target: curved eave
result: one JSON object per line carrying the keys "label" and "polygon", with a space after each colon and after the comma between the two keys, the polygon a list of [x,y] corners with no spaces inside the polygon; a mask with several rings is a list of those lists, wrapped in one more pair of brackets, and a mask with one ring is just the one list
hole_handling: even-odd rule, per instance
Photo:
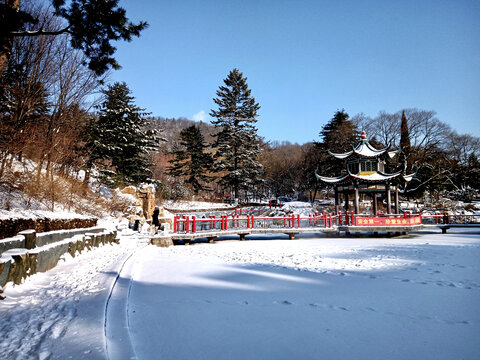
{"label": "curved eave", "polygon": [[392,151],[390,151],[386,154],[388,154],[389,158],[393,158],[394,157],[400,153],[402,152],[401,148],[397,148],[399,149]]}
{"label": "curved eave", "polygon": [[323,182],[331,184],[339,183],[345,180],[350,176],[349,174],[337,177],[327,177],[318,175],[318,174],[315,170],[315,175],[317,179]]}
{"label": "curved eave", "polygon": [[352,156],[352,155],[356,155],[360,157],[372,158],[376,158],[386,153],[391,157],[395,156],[397,152],[392,153],[387,151],[390,149],[391,145],[389,145],[383,149],[378,150],[372,147],[372,146],[367,140],[362,140],[357,146],[352,149],[354,150],[344,153],[334,153],[328,150],[328,154],[336,158],[341,160],[346,159]]}
{"label": "curved eave", "polygon": [[364,175],[348,174],[353,178],[363,181],[368,182],[380,182],[394,179],[400,176],[402,176],[402,172],[400,171],[392,174],[385,174],[381,172],[376,172],[370,175]]}
{"label": "curved eave", "polygon": [[416,177],[418,170],[418,169],[413,173],[408,175],[404,175],[401,177],[405,180],[403,181],[409,182],[414,178]]}
{"label": "curved eave", "polygon": [[330,155],[338,159],[342,159],[342,160],[347,158],[355,152],[353,151],[352,151],[345,153],[340,154],[338,153],[333,153],[329,150],[327,150],[329,155]]}

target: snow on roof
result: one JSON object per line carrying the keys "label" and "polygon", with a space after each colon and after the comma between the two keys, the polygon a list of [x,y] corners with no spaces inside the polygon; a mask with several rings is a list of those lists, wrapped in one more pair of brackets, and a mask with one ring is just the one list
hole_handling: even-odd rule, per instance
{"label": "snow on roof", "polygon": [[349,178],[349,174],[337,177],[327,177],[318,175],[316,171],[315,173],[316,177],[320,180],[327,183],[338,183],[343,181]]}
{"label": "snow on roof", "polygon": [[379,172],[374,172],[367,175],[360,175],[349,173],[348,174],[336,177],[327,177],[318,175],[315,171],[316,178],[324,182],[333,184],[342,182],[351,178],[369,182],[378,182],[390,180],[396,178],[400,176],[402,177],[404,181],[408,182],[412,180],[415,174],[403,175],[401,170],[392,174],[387,174]]}
{"label": "snow on roof", "polygon": [[[349,157],[354,154],[363,157],[377,157],[381,155],[387,151],[391,146],[387,146],[386,148],[378,150],[373,147],[367,140],[362,140],[353,150],[345,153],[333,153],[329,151],[328,153],[338,159],[345,159]],[[390,153],[388,153],[391,158],[396,154],[394,152],[392,156]]]}
{"label": "snow on roof", "polygon": [[367,175],[361,175],[351,174],[352,173],[348,174],[353,178],[365,181],[384,181],[396,178],[396,177],[401,176],[402,172],[403,171],[398,171],[398,172],[391,174],[386,174],[379,172],[374,172]]}
{"label": "snow on roof", "polygon": [[[390,145],[383,149],[377,150],[369,143],[367,139],[366,133],[364,130],[362,133],[362,139],[355,148],[351,151],[344,153],[333,153],[328,150],[328,153],[338,159],[345,159],[349,157],[354,154],[355,154],[361,157],[378,157],[390,149]],[[395,156],[398,151],[393,152],[388,152],[388,155],[391,157]]]}

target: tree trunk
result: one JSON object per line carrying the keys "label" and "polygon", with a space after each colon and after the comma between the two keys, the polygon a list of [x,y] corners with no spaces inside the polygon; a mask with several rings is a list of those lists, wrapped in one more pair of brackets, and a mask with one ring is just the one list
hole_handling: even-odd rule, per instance
{"label": "tree trunk", "polygon": [[0,178],[3,177],[4,172],[6,164],[8,154],[5,151],[5,154],[2,160],[0,167]]}
{"label": "tree trunk", "polygon": [[43,166],[43,161],[44,163],[43,157],[43,155],[39,160],[37,168],[37,184],[40,181],[41,173]]}

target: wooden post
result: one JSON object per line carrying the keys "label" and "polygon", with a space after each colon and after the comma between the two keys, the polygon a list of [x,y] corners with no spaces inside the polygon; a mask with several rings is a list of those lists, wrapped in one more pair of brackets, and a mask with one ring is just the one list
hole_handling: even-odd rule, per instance
{"label": "wooden post", "polygon": [[373,211],[374,215],[377,215],[378,211],[377,196],[377,195],[374,191],[373,196]]}
{"label": "wooden post", "polygon": [[391,198],[390,185],[388,182],[386,185],[386,192],[387,210],[387,214],[391,214]]}
{"label": "wooden post", "polygon": [[338,214],[339,212],[340,205],[339,201],[339,197],[338,188],[339,187],[335,186],[335,214]]}
{"label": "wooden post", "polygon": [[399,214],[399,197],[398,186],[395,186],[395,213],[398,214]]}
{"label": "wooden post", "polygon": [[358,214],[360,212],[359,209],[359,185],[357,184],[355,185],[354,200],[354,210],[355,214]]}

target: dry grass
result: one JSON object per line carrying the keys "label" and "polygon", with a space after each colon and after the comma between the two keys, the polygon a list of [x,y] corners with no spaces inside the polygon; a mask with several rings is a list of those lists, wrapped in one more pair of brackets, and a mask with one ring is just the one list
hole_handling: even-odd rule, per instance
{"label": "dry grass", "polygon": [[0,193],[1,191],[0,204],[1,208],[5,210],[10,210],[18,208],[28,210],[34,209],[54,211],[68,211],[86,215],[90,215],[100,217],[122,211],[127,207],[131,205],[127,199],[114,195],[108,198],[85,187],[81,181],[59,174],[54,174],[47,177],[43,173],[39,180],[33,172],[24,171],[22,172],[11,172],[6,171],[0,180]]}

